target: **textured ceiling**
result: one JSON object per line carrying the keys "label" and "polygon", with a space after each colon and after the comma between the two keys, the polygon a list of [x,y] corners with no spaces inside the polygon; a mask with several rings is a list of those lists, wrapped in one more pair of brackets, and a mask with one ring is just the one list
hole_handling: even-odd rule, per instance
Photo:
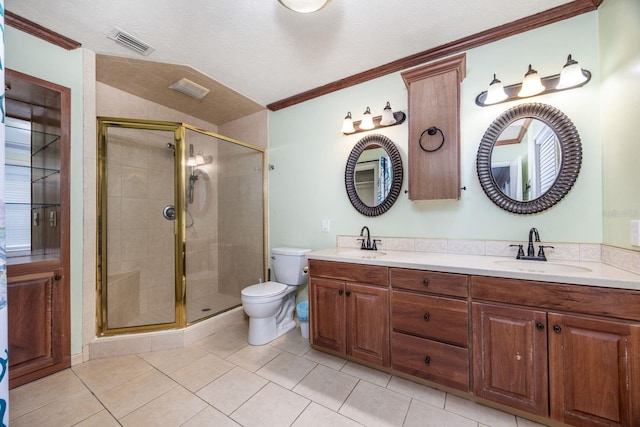
{"label": "textured ceiling", "polygon": [[[396,60],[569,2],[564,0],[332,0],[328,6],[314,14],[298,14],[283,7],[275,0],[55,0],[4,0],[7,10],[79,42],[85,47],[101,55],[125,57],[143,61],[186,65],[263,106]],[[117,27],[133,35],[154,47],[156,51],[145,57],[108,39],[107,35]]]}

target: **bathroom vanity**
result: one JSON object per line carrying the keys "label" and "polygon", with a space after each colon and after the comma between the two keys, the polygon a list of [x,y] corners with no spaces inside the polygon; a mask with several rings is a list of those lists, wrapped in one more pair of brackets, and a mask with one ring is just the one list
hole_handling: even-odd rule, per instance
{"label": "bathroom vanity", "polygon": [[521,263],[509,264],[507,258],[481,256],[388,251],[380,254],[331,249],[309,253],[310,340],[314,347],[377,367],[386,371],[429,383],[486,403],[492,402],[507,410],[511,408],[572,426],[634,426],[640,419],[640,277],[600,263],[551,263],[523,272]]}

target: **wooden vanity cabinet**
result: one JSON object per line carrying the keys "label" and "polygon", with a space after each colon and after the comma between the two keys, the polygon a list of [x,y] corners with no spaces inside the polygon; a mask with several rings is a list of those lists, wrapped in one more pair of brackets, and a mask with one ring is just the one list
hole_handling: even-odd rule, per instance
{"label": "wooden vanity cabinet", "polygon": [[472,277],[471,285],[474,339],[473,371],[474,393],[478,396],[541,415],[548,415],[561,422],[578,426],[635,426],[640,418],[640,322],[640,297],[638,292],[624,290],[486,277]]}
{"label": "wooden vanity cabinet", "polygon": [[469,340],[468,279],[465,275],[396,268],[390,268],[390,280],[392,288],[391,317],[392,330],[391,339],[391,353],[392,367],[397,370],[458,389],[468,392],[470,383],[469,354],[468,346]]}
{"label": "wooden vanity cabinet", "polygon": [[382,267],[314,260],[310,260],[309,265],[310,272],[309,289],[311,342],[313,345],[349,355],[355,358],[382,366],[388,367],[390,363],[389,348],[389,310],[388,267]]}

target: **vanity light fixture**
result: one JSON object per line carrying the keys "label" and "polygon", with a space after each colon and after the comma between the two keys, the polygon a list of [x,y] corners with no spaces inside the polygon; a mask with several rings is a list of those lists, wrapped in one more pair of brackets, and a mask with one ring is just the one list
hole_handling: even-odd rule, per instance
{"label": "vanity light fixture", "polygon": [[406,114],[401,111],[393,112],[389,102],[387,102],[383,110],[383,114],[380,116],[373,117],[369,106],[367,107],[362,120],[354,122],[349,111],[344,119],[341,131],[344,134],[348,134],[357,133],[389,126],[399,125],[406,120]]}
{"label": "vanity light fixture", "polygon": [[588,83],[592,77],[590,71],[581,68],[577,61],[573,60],[569,54],[567,60],[560,74],[540,78],[538,73],[530,64],[526,75],[521,83],[505,86],[497,79],[495,73],[493,81],[490,84],[488,90],[482,92],[477,96],[475,101],[477,105],[482,107],[486,106],[533,96],[555,92],[580,87]]}
{"label": "vanity light fixture", "polygon": [[289,9],[296,12],[301,13],[310,13],[315,12],[321,9],[327,5],[330,0],[278,0],[280,4]]}

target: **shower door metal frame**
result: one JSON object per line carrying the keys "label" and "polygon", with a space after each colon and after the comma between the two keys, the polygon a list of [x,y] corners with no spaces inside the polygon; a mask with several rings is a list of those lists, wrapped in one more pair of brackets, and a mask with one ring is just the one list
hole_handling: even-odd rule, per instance
{"label": "shower door metal frame", "polygon": [[[185,123],[109,117],[97,117],[97,232],[96,261],[96,329],[98,337],[128,333],[139,333],[179,328],[188,326],[186,308],[186,220],[185,210],[186,202],[186,161],[174,161],[174,199],[176,206],[176,218],[174,222],[175,297],[175,322],[129,327],[107,328],[107,271],[106,267],[107,245],[106,237],[107,225],[106,160],[107,129],[111,127],[174,132],[176,159],[186,159],[186,133],[187,129],[254,150],[262,153],[263,185],[262,201],[263,253],[263,278],[267,273],[267,162],[265,149],[249,144]],[[206,317],[191,323],[196,323],[209,318]]]}

